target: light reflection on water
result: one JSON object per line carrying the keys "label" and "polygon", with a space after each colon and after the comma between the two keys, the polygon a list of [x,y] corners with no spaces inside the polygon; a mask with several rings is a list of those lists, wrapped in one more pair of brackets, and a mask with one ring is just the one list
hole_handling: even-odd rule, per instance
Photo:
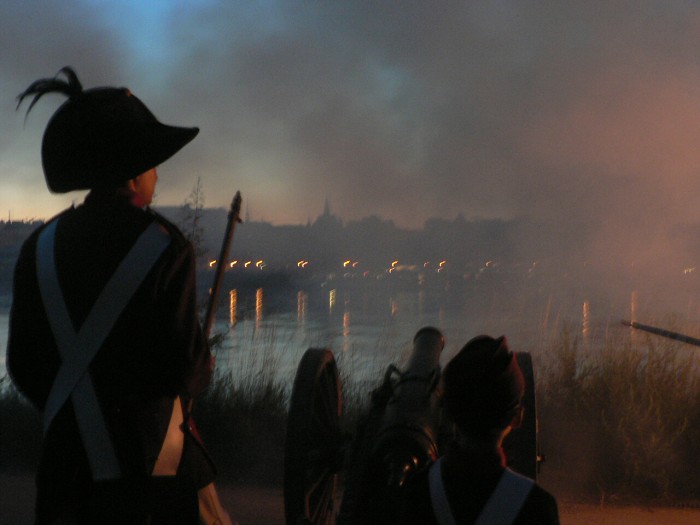
{"label": "light reflection on water", "polygon": [[[442,360],[444,364],[468,340],[477,334],[506,335],[513,350],[536,353],[547,339],[559,336],[564,325],[571,334],[581,336],[586,348],[605,338],[613,330],[620,333],[619,320],[624,317],[637,317],[641,297],[634,291],[617,305],[591,301],[586,297],[569,297],[567,302],[553,295],[504,294],[494,290],[468,294],[420,286],[393,288],[357,286],[319,286],[308,289],[276,289],[229,290],[229,309],[220,308],[214,331],[226,334],[221,345],[216,350],[218,373],[232,374],[235,378],[261,376],[290,383],[304,350],[311,347],[333,349],[345,376],[377,378],[390,363],[399,363],[410,351],[412,338],[419,328],[430,325],[438,327],[447,338]],[[0,311],[0,377],[5,375],[5,352],[8,329],[8,311]]]}
{"label": "light reflection on water", "polygon": [[345,288],[322,288],[289,292],[237,291],[236,311],[230,313],[229,324],[219,319],[215,329],[226,334],[222,346],[216,349],[218,373],[231,373],[235,376],[261,372],[290,383],[304,350],[312,347],[331,348],[349,376],[376,377],[392,362],[400,362],[410,350],[413,337],[420,327],[431,325],[441,329],[447,340],[442,362],[449,359],[471,337],[484,333],[496,336],[506,334],[513,349],[536,352],[544,335],[560,330],[563,322],[570,322],[574,331],[584,330],[587,338],[595,336],[597,326],[608,322],[596,315],[587,301],[582,319],[580,302],[575,314],[569,315],[551,296],[527,306],[516,300],[505,301],[498,297],[455,298],[436,290],[430,291],[421,287],[383,291],[349,287]]}
{"label": "light reflection on water", "polygon": [[237,320],[237,289],[233,289],[229,291],[229,323],[232,327],[236,324]]}

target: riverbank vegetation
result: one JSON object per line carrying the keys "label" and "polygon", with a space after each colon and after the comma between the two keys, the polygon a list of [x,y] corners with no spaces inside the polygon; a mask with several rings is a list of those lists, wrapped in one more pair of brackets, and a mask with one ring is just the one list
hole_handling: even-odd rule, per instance
{"label": "riverbank vegetation", "polygon": [[548,459],[542,469],[542,481],[558,491],[587,498],[597,498],[601,501],[689,502],[700,503],[700,478],[696,475],[700,462],[700,349],[637,332],[623,342],[607,338],[602,346],[596,349],[586,348],[580,340],[565,333],[549,345],[536,361],[539,374],[538,389],[541,442]]}
{"label": "riverbank vegetation", "polygon": [[[570,500],[614,502],[655,501],[662,503],[697,503],[700,486],[697,470],[700,464],[700,350],[685,345],[652,337],[634,337],[619,341],[609,337],[595,350],[564,330],[534,353],[539,408],[541,448],[546,455],[539,480],[556,495]],[[291,385],[275,376],[275,356],[268,355],[238,367],[238,373],[218,376],[204,397],[198,400],[194,409],[199,428],[217,464],[223,481],[274,485],[281,483],[286,412]],[[33,470],[38,459],[40,436],[39,415],[14,391],[6,377],[0,384],[0,470]],[[348,386],[345,392],[348,419],[354,420],[369,400],[371,382],[355,382],[343,370],[353,368],[342,360],[339,367]],[[379,369],[375,386],[382,380]],[[353,423],[344,426],[352,430]]]}

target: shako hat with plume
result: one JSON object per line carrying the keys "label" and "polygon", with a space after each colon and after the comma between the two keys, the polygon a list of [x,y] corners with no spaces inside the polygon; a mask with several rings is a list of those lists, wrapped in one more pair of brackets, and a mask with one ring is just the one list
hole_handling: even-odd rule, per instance
{"label": "shako hat with plume", "polygon": [[[55,92],[62,93],[69,98],[61,105],[48,122],[42,141],[42,165],[48,188],[53,192],[60,193],[83,189],[118,186],[167,160],[195,137],[200,129],[193,127],[179,127],[162,124],[141,101],[126,88],[102,87],[84,90],[72,67],[63,67],[54,78],[37,80],[18,96],[18,107],[27,96],[34,96],[27,113],[44,94]],[[59,78],[62,73],[66,80]]]}

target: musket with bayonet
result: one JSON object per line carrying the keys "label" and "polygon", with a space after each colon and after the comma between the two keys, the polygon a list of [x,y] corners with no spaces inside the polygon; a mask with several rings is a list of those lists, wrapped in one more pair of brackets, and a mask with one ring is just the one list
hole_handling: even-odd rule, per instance
{"label": "musket with bayonet", "polygon": [[220,252],[216,265],[215,275],[207,308],[203,324],[203,333],[208,340],[215,316],[217,304],[225,269],[225,262],[228,258],[231,245],[236,224],[242,222],[240,218],[240,213],[242,198],[239,190],[237,191],[232,201],[228,215],[227,225]]}
{"label": "musket with bayonet", "polygon": [[635,322],[633,321],[622,320],[621,323],[626,326],[671,339],[695,346],[700,346],[700,339],[689,336],[683,334],[660,328]]}

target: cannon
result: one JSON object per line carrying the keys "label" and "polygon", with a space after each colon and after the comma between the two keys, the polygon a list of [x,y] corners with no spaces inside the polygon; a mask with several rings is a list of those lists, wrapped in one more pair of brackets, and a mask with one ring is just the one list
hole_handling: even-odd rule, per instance
{"label": "cannon", "polygon": [[[291,395],[284,455],[284,504],[286,525],[312,524],[317,525],[389,524],[396,521],[401,505],[401,491],[412,474],[437,459],[451,438],[451,430],[443,418],[440,403],[440,356],[444,346],[444,337],[438,329],[426,326],[415,334],[410,358],[404,370],[390,364],[380,385],[372,392],[369,410],[360,419],[354,432],[341,429],[342,403],[341,383],[333,354],[329,349],[308,348],[299,363]],[[504,444],[511,468],[535,480],[542,458],[538,446],[538,432],[532,360],[528,352],[515,353],[526,381],[525,418],[522,426],[510,433]]]}

